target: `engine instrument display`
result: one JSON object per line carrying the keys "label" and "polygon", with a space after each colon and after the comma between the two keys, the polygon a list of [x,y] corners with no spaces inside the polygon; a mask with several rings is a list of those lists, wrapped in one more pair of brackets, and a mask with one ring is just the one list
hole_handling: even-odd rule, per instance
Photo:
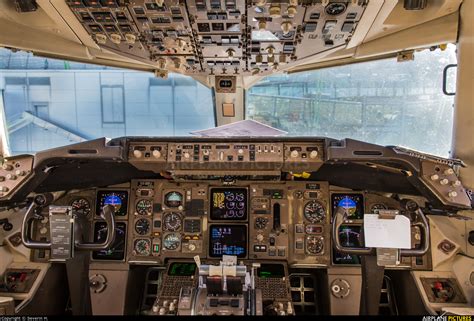
{"label": "engine instrument display", "polygon": [[211,201],[210,218],[213,220],[240,220],[242,221],[247,219],[247,190],[244,188],[212,188],[211,191]]}
{"label": "engine instrument display", "polygon": [[247,254],[247,225],[211,225],[209,229],[210,233],[209,242],[209,257],[220,257],[223,255],[234,255],[240,258],[245,258]]}
{"label": "engine instrument display", "polygon": [[324,220],[326,215],[325,210],[325,209],[322,204],[317,201],[310,201],[305,205],[304,210],[304,215],[307,220],[311,223],[322,223]]}
{"label": "engine instrument display", "polygon": [[168,275],[171,276],[192,276],[195,274],[196,268],[197,267],[195,263],[190,263],[186,262],[180,263],[182,262],[175,262],[170,264],[170,266],[168,270]]}
{"label": "engine instrument display", "polygon": [[339,206],[345,209],[348,215],[347,219],[363,219],[364,211],[364,202],[362,194],[343,194],[335,193],[331,195],[331,197],[333,216]]}
{"label": "engine instrument display", "polygon": [[176,208],[183,205],[183,195],[180,193],[175,191],[171,191],[173,192],[170,192],[165,195],[165,199],[164,201],[165,205],[171,208]]}
{"label": "engine instrument display", "polygon": [[120,191],[102,190],[97,192],[97,201],[96,216],[100,216],[102,209],[105,205],[112,205],[115,210],[115,216],[126,216],[127,212],[128,198],[128,191]]}
{"label": "engine instrument display", "polygon": [[[115,226],[116,234],[115,239],[111,246],[107,250],[93,251],[92,258],[96,260],[117,260],[119,261],[124,259],[125,251],[126,229],[126,224],[123,222],[116,222],[116,228]],[[101,243],[105,241],[107,234],[107,224],[104,222],[96,222],[94,226],[94,242]]]}
{"label": "engine instrument display", "polygon": [[[354,226],[342,225],[339,229],[339,238],[342,245],[348,247],[353,247],[358,248],[362,247],[361,244],[361,235],[360,237],[361,230],[361,226]],[[333,249],[333,264],[361,264],[360,256],[351,254],[344,254],[337,251]]]}

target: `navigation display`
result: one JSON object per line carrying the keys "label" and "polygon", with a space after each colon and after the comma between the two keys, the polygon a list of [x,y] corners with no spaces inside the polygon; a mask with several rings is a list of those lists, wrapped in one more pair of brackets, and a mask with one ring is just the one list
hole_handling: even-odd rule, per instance
{"label": "navigation display", "polygon": [[120,191],[102,190],[97,192],[97,199],[96,216],[100,216],[102,209],[105,205],[112,205],[115,210],[115,216],[126,216],[127,212],[128,198],[128,191]]}
{"label": "navigation display", "polygon": [[[116,260],[120,261],[124,259],[125,250],[126,230],[126,224],[123,222],[116,222],[116,228],[115,226],[116,234],[115,239],[111,246],[107,250],[93,251],[92,255],[93,259],[98,260]],[[96,222],[94,226],[94,242],[101,243],[105,241],[107,234],[107,224],[104,222]]]}
{"label": "navigation display", "polygon": [[334,215],[338,207],[342,207],[347,210],[348,215],[348,219],[363,219],[364,211],[364,202],[362,194],[344,194],[336,193],[331,195],[332,211],[333,215]]}
{"label": "navigation display", "polygon": [[211,225],[209,231],[209,257],[220,257],[223,255],[234,255],[240,258],[245,258],[247,254],[247,229],[246,225]]}
{"label": "navigation display", "polygon": [[195,263],[191,263],[183,262],[185,263],[178,262],[174,262],[173,264],[172,262],[168,270],[168,275],[173,276],[191,276],[195,274],[196,268],[197,267]]}
{"label": "navigation display", "polygon": [[[339,238],[342,246],[360,248],[362,247],[361,242],[361,226],[355,226],[341,225],[339,229]],[[333,264],[361,264],[361,260],[359,255],[345,254],[339,252],[333,249]]]}
{"label": "navigation display", "polygon": [[244,188],[213,188],[211,191],[211,201],[210,218],[213,220],[223,220],[242,221],[247,219],[247,190]]}

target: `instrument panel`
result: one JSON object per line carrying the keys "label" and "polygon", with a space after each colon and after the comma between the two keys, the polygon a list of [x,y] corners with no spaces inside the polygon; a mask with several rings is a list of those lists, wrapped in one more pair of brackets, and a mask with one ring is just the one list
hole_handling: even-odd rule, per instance
{"label": "instrument panel", "polygon": [[[100,242],[106,235],[105,223],[98,214],[99,204],[112,204],[116,211],[116,240],[108,250],[92,252],[91,260],[98,262],[122,262],[130,264],[163,264],[170,259],[184,258],[191,259],[197,255],[204,259],[218,259],[223,255],[235,255],[241,259],[256,260],[275,260],[286,261],[292,267],[320,267],[356,265],[361,263],[359,256],[342,254],[333,249],[331,241],[331,224],[335,209],[339,206],[345,207],[350,215],[348,219],[339,229],[340,239],[344,246],[363,247],[362,223],[364,213],[373,213],[380,209],[398,210],[404,214],[400,201],[383,195],[337,188],[323,181],[291,181],[281,182],[239,181],[230,186],[208,181],[190,182],[175,182],[162,179],[138,179],[122,186],[88,190],[66,196],[58,201],[58,205],[71,205],[76,216],[89,222],[93,241]],[[427,269],[431,264],[428,254],[422,257],[402,257],[402,268]],[[48,234],[45,230],[48,224],[39,221],[35,237],[40,237]],[[421,237],[417,226],[412,227],[412,244],[415,248]],[[48,256],[44,250],[41,256],[36,249],[33,256],[36,261],[48,261]]]}

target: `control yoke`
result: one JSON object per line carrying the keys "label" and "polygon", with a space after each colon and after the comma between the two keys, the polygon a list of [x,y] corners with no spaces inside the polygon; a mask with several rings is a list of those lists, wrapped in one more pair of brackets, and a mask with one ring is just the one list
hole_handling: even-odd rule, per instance
{"label": "control yoke", "polygon": [[[31,230],[32,222],[35,218],[37,220],[43,217],[41,213],[42,209],[45,205],[45,202],[37,201],[40,199],[35,198],[27,210],[23,219],[21,234],[23,244],[28,248],[33,249],[51,249],[52,243],[49,241],[45,242],[37,241],[31,239]],[[107,205],[102,208],[101,216],[105,221],[107,225],[107,233],[105,241],[101,243],[81,243],[78,238],[75,240],[74,247],[79,250],[101,250],[109,248],[115,240],[115,226],[114,207],[111,205]]]}
{"label": "control yoke", "polygon": [[[339,230],[340,226],[344,223],[348,216],[346,210],[342,207],[338,207],[335,214],[333,223],[332,228],[332,237],[334,246],[336,250],[340,252],[345,254],[366,255],[371,255],[375,253],[375,248],[358,248],[343,246],[340,241],[339,236]],[[428,222],[422,210],[418,207],[415,211],[415,213],[421,220],[421,222],[417,222],[410,224],[413,226],[418,226],[422,234],[421,241],[421,247],[414,249],[400,249],[400,255],[405,257],[412,256],[421,256],[427,253],[429,247],[429,243],[430,235]]]}
{"label": "control yoke", "polygon": [[76,238],[75,244],[75,248],[81,250],[94,250],[92,251],[103,250],[109,248],[115,240],[116,233],[115,226],[114,207],[111,205],[105,205],[102,209],[100,217],[104,219],[107,225],[107,232],[106,239],[101,243],[87,242],[81,243]]}

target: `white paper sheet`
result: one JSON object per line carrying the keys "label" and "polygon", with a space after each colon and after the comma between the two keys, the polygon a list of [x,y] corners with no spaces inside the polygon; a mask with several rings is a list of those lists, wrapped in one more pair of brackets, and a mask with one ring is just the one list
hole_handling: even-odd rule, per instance
{"label": "white paper sheet", "polygon": [[411,249],[411,235],[410,222],[408,218],[402,215],[396,215],[394,219],[380,219],[378,214],[364,214],[364,232],[365,246],[369,247],[390,248]]}

